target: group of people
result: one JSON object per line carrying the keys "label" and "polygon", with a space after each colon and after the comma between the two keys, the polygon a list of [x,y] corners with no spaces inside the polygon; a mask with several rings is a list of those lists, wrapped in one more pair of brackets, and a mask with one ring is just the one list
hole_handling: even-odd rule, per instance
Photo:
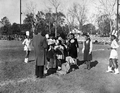
{"label": "group of people", "polygon": [[47,33],[46,38],[47,36],[48,47],[46,55],[47,61],[48,62],[47,66],[47,70],[51,69],[52,68],[56,68],[57,72],[62,74],[66,74],[69,70],[70,69],[70,65],[76,65],[76,66],[78,69],[77,64],[77,59],[79,48],[78,42],[76,38],[75,39],[74,34],[70,34],[67,39],[64,39],[60,36],[59,35],[56,39],[53,35],[48,35]]}
{"label": "group of people", "polygon": [[[49,74],[50,70],[51,69],[55,69],[58,75],[60,75],[67,74],[70,70],[72,66],[72,70],[79,68],[77,64],[77,59],[79,50],[79,46],[78,42],[73,33],[70,33],[66,39],[64,39],[60,36],[56,37],[53,36],[55,35],[50,34],[46,34],[43,32],[39,33],[35,32],[33,37],[31,40],[29,37],[30,34],[29,31],[26,31],[26,38],[23,42],[24,47],[24,51],[26,51],[26,54],[24,62],[27,63],[28,63],[28,60],[31,49],[30,45],[32,44],[33,48],[34,46],[35,55],[36,67],[35,74],[37,78],[43,78],[44,76],[44,74]],[[117,45],[116,39],[114,35],[112,35],[111,40],[111,51],[109,64],[107,72],[110,72],[114,70],[115,74],[119,74],[117,61],[118,57],[117,50],[116,50],[118,47],[118,43]],[[84,34],[85,40],[83,43],[83,45],[82,52],[84,56],[84,60],[86,65],[86,69],[90,70],[90,63],[92,59],[92,47],[93,49],[92,40],[91,41],[90,37],[88,34]]]}

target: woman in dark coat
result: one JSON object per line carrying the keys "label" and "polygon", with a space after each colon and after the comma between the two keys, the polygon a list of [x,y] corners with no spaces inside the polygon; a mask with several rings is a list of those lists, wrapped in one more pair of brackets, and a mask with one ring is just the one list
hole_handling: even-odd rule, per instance
{"label": "woman in dark coat", "polygon": [[78,53],[77,49],[78,51],[79,47],[78,42],[76,38],[75,38],[73,33],[70,34],[70,39],[68,43],[69,43],[68,46],[69,57],[70,55],[71,57],[76,59],[78,55],[77,51]]}
{"label": "woman in dark coat", "polygon": [[84,53],[84,60],[87,66],[87,69],[90,70],[90,62],[92,59],[92,42],[88,34],[84,34],[85,38],[85,42],[84,40],[83,45],[82,53]]}
{"label": "woman in dark coat", "polygon": [[35,53],[36,66],[35,73],[36,77],[39,78],[43,78],[44,74],[44,67],[46,58],[45,57],[45,51],[47,48],[47,42],[44,34],[42,33],[37,34],[36,32],[36,35],[33,36],[33,45]]}

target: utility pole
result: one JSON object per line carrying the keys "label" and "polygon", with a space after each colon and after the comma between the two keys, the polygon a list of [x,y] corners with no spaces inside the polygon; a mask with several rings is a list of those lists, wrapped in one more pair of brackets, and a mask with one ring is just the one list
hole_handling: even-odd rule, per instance
{"label": "utility pole", "polygon": [[118,23],[119,11],[119,0],[117,0],[117,14],[116,25],[116,29],[118,32]]}
{"label": "utility pole", "polygon": [[117,33],[116,31],[117,35],[117,41],[119,41],[119,26],[118,28],[119,20],[119,7],[120,3],[119,5],[119,0],[117,0],[117,12],[116,25],[116,29]]}
{"label": "utility pole", "polygon": [[21,10],[22,3],[21,5],[21,0],[20,1],[20,31],[21,29],[21,18],[22,10],[21,12],[22,8]]}
{"label": "utility pole", "polygon": [[55,32],[55,37],[57,37],[57,32],[58,20],[58,15],[57,8],[55,9],[56,13],[56,21]]}

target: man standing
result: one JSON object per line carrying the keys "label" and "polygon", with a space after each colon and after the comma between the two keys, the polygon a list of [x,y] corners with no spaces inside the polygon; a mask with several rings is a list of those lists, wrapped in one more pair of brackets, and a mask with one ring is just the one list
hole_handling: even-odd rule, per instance
{"label": "man standing", "polygon": [[34,34],[35,34],[33,37],[33,45],[35,53],[36,66],[35,73],[36,77],[39,78],[43,78],[44,76],[44,67],[46,58],[45,57],[45,51],[47,47],[47,42],[45,37],[45,33],[43,32],[39,33],[35,32]]}

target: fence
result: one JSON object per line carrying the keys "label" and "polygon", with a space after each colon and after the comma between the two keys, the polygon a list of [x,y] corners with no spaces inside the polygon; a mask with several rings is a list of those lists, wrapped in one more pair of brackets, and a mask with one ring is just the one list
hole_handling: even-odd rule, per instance
{"label": "fence", "polygon": [[23,35],[0,35],[0,40],[19,40],[20,41],[24,39],[26,37]]}
{"label": "fence", "polygon": [[[103,44],[110,43],[110,37],[102,37],[94,36],[90,36],[92,41],[94,42],[105,43]],[[84,41],[84,37],[82,36],[81,35],[78,39],[79,42],[83,42]]]}

